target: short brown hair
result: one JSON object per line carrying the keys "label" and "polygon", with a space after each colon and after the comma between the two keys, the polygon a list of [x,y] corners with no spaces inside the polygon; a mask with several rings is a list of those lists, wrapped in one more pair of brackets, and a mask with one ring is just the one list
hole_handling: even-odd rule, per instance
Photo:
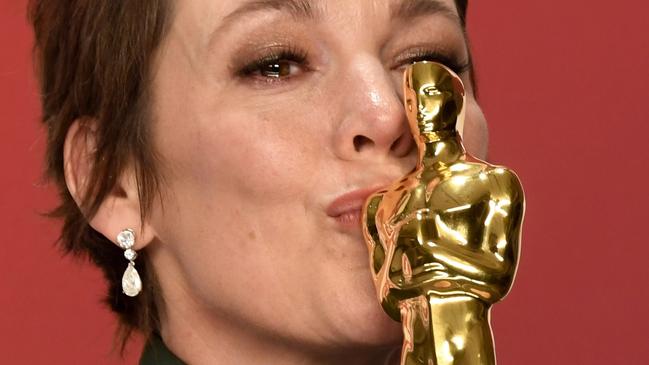
{"label": "short brown hair", "polygon": [[[42,120],[47,129],[46,174],[57,186],[61,203],[52,214],[64,220],[60,241],[64,252],[88,258],[102,270],[108,283],[108,292],[104,302],[119,316],[120,325],[117,338],[122,351],[133,330],[140,330],[147,338],[154,331],[159,330],[159,314],[155,302],[157,281],[150,267],[144,249],[139,253],[138,268],[145,286],[140,294],[134,298],[123,295],[121,289],[121,276],[127,264],[120,249],[88,224],[88,218],[93,216],[128,164],[132,164],[136,172],[142,219],[144,219],[159,188],[159,179],[156,174],[157,158],[150,142],[148,106],[149,99],[150,67],[156,51],[164,37],[171,11],[168,0],[145,0],[131,1],[109,0],[72,0],[62,1],[30,0],[29,17],[35,32],[35,63],[41,86]],[[65,183],[63,149],[68,130],[73,123],[90,117],[96,121],[96,146],[88,188],[78,208]],[[455,0],[463,26],[468,0]]]}
{"label": "short brown hair", "polygon": [[[103,271],[108,283],[108,292],[105,302],[120,318],[119,336],[121,351],[134,329],[139,329],[147,336],[158,327],[158,315],[151,287],[157,282],[147,264],[146,251],[139,254],[138,269],[147,287],[134,299],[121,293],[121,276],[127,264],[120,249],[88,225],[88,217],[92,217],[109,192],[114,188],[117,179],[129,162],[135,168],[143,218],[151,204],[153,195],[157,191],[158,181],[155,173],[156,157],[149,139],[147,108],[150,63],[157,48],[164,36],[169,10],[166,0],[129,1],[107,0],[72,0],[60,1],[32,0],[29,5],[29,17],[35,32],[35,65],[41,88],[42,120],[47,129],[46,174],[57,186],[61,203],[52,214],[64,219],[60,242],[64,252],[88,258]],[[92,117],[96,122],[96,148],[86,193],[79,208],[70,194],[65,183],[63,149],[67,133],[73,122]]]}

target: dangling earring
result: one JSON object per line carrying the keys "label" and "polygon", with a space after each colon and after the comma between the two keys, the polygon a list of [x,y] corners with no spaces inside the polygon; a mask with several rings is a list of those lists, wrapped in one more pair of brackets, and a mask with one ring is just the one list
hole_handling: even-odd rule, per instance
{"label": "dangling earring", "polygon": [[142,283],[138,273],[134,265],[134,261],[137,256],[136,251],[132,249],[135,243],[135,232],[131,229],[125,229],[118,234],[117,239],[119,246],[125,250],[124,255],[127,260],[129,260],[129,264],[122,277],[122,285],[123,293],[131,297],[136,297],[142,288]]}

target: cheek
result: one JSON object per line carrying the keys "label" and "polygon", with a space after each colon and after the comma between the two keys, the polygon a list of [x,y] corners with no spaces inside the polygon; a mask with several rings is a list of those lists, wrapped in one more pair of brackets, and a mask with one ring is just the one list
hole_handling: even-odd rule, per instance
{"label": "cheek", "polygon": [[[318,178],[314,172],[323,156],[321,149],[324,137],[312,131],[300,121],[308,120],[302,111],[292,110],[292,115],[277,109],[257,110],[225,103],[230,108],[200,110],[189,104],[185,107],[192,112],[185,117],[183,125],[171,122],[180,119],[167,117],[158,124],[156,142],[164,163],[165,190],[174,195],[165,201],[166,212],[157,218],[156,225],[161,241],[168,243],[171,251],[178,257],[192,287],[198,291],[208,288],[209,293],[222,293],[221,301],[244,300],[247,296],[230,287],[227,282],[212,279],[216,277],[228,277],[229,273],[240,273],[240,280],[262,283],[256,275],[276,272],[275,265],[299,270],[304,268],[289,262],[301,262],[300,258],[308,255],[306,242],[313,242],[303,212]],[[275,284],[265,281],[266,288],[251,284],[259,293],[266,293]],[[290,280],[279,274],[272,274],[282,283]],[[218,302],[211,294],[206,294],[205,301]],[[256,267],[254,271],[242,273],[242,267]],[[249,308],[240,302],[241,308]],[[256,110],[247,113],[241,110]],[[293,236],[296,240],[285,240]]]}
{"label": "cheek", "polygon": [[267,203],[271,200],[283,200],[296,194],[304,185],[308,184],[319,158],[315,151],[319,141],[304,128],[294,125],[302,118],[277,112],[265,112],[254,115],[246,113],[229,112],[200,116],[181,131],[171,126],[167,131],[175,136],[174,143],[166,145],[161,152],[165,161],[170,161],[172,177],[177,182],[207,194],[218,191],[257,200],[261,204]]}
{"label": "cheek", "polygon": [[482,160],[486,160],[487,156],[489,139],[487,123],[486,119],[480,107],[472,96],[468,96],[467,99],[466,115],[463,134],[463,141],[468,153]]}
{"label": "cheek", "polygon": [[[306,242],[314,242],[311,224],[307,224],[304,212],[312,210],[313,195],[317,193],[320,167],[325,155],[322,150],[326,135],[314,132],[314,126],[302,121],[311,121],[304,110],[291,109],[291,114],[284,112],[284,108],[254,108],[223,102],[230,107],[199,108],[188,104],[185,109],[192,112],[191,118],[186,118],[183,126],[169,122],[178,118],[168,118],[160,122],[157,142],[167,142],[158,146],[165,165],[165,190],[173,195],[165,200],[166,213],[157,220],[158,232],[162,241],[171,243],[171,248],[186,265],[192,265],[196,283],[204,282],[202,275],[209,277],[215,272],[237,271],[243,262],[258,268],[259,272],[272,271],[272,263],[295,260],[296,256],[305,255]],[[215,259],[219,262],[219,268],[211,268]],[[182,247],[192,246],[191,252],[184,252]],[[270,252],[260,253],[259,244]],[[203,266],[194,263],[207,258]],[[282,246],[288,250],[280,254]],[[288,242],[285,237],[295,237]],[[298,269],[297,265],[286,265]]]}

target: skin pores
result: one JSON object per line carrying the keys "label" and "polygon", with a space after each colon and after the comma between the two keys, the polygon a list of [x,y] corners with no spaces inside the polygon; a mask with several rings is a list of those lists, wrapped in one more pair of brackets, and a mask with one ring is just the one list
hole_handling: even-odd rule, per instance
{"label": "skin pores", "polygon": [[[147,248],[161,285],[162,335],[171,350],[190,363],[250,363],[247,359],[267,358],[269,364],[356,358],[368,363],[401,345],[401,325],[388,318],[378,303],[371,279],[367,250],[360,233],[342,229],[339,223],[325,212],[329,204],[343,193],[396,180],[414,167],[416,156],[402,105],[401,79],[404,66],[425,51],[463,62],[469,56],[459,21],[443,11],[406,19],[391,19],[391,11],[399,3],[387,1],[312,1],[313,15],[293,14],[286,8],[258,9],[234,18],[225,18],[245,1],[177,0],[170,30],[157,56],[152,88],[153,133],[164,182],[161,201],[156,201],[149,223],[156,236]],[[468,151],[479,158],[487,158],[487,124],[470,88],[469,72],[461,73],[468,90],[464,140]],[[453,0],[440,1],[455,13]]]}

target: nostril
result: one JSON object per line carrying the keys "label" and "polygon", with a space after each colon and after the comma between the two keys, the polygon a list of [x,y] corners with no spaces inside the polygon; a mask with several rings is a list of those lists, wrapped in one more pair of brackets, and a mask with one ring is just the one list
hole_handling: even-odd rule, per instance
{"label": "nostril", "polygon": [[356,153],[357,152],[366,147],[372,147],[375,143],[370,139],[366,137],[361,135],[358,135],[353,138],[353,142]]}
{"label": "nostril", "polygon": [[393,143],[390,148],[393,152],[394,151],[398,149],[400,144],[403,139],[404,136],[402,136],[393,142]]}
{"label": "nostril", "polygon": [[404,134],[392,143],[390,150],[391,149],[397,156],[401,157],[409,154],[414,144],[410,134]]}

